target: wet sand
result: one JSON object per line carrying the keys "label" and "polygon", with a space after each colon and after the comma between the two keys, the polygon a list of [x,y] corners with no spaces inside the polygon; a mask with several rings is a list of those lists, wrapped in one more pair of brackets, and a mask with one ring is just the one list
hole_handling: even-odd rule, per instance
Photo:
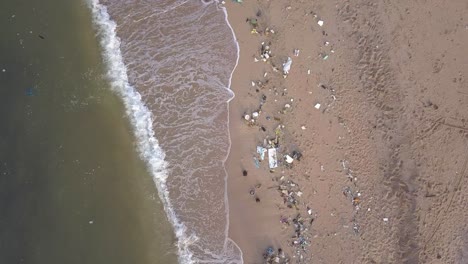
{"label": "wet sand", "polygon": [[[468,57],[463,55],[468,41],[468,22],[464,16],[468,7],[463,1],[452,1],[441,6],[435,2],[416,3],[403,1],[388,3],[361,0],[336,4],[325,1],[245,1],[241,4],[227,1],[228,15],[240,45],[240,60],[233,77],[232,88],[236,95],[230,104],[230,128],[232,145],[227,164],[230,214],[230,236],[242,249],[245,263],[264,263],[262,255],[268,247],[281,248],[293,263],[465,263],[468,252],[467,230],[464,224],[467,218],[466,165],[468,120],[466,83]],[[278,125],[285,125],[280,129],[279,167],[269,173],[267,159],[255,166],[256,146],[263,144],[265,138],[273,139]],[[277,189],[290,179],[301,189],[293,191],[298,203],[290,209]],[[298,214],[312,224],[300,233],[307,241],[303,247],[293,246],[295,231],[293,220]],[[282,156],[299,150],[304,156],[289,166]],[[263,104],[254,125],[249,126],[242,116],[257,111],[263,99]],[[271,47],[272,55],[265,63],[260,59],[261,42]],[[289,74],[283,79],[282,66],[289,56],[293,61]],[[253,27],[246,19],[257,18],[256,33],[250,33]],[[267,35],[264,31],[266,26],[274,30]],[[294,49],[299,49],[299,56],[294,56]],[[255,195],[248,194],[253,188]]]}

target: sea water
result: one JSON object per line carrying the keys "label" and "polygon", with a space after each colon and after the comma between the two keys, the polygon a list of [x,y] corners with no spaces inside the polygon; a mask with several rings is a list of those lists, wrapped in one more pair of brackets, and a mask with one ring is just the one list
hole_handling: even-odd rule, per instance
{"label": "sea water", "polygon": [[229,211],[226,190],[226,174],[224,163],[230,148],[228,125],[228,101],[234,96],[229,87],[232,73],[238,61],[238,46],[228,23],[226,11],[215,1],[190,0],[186,1],[165,0],[153,1],[103,0],[90,0],[94,22],[98,30],[105,60],[108,66],[108,75],[112,81],[114,90],[122,97],[136,132],[139,152],[148,165],[176,235],[180,263],[241,263],[242,253],[235,243],[227,237]]}
{"label": "sea water", "polygon": [[[104,56],[102,42],[105,37],[93,21],[93,13],[87,1],[46,0],[38,1],[16,0],[0,2],[0,263],[88,264],[119,263],[178,263],[176,239],[152,179],[154,174],[149,173],[147,162],[141,159],[138,145],[140,133],[135,133],[134,121],[143,113],[136,108],[129,109],[128,99],[122,100],[121,94],[115,92],[115,81],[109,73],[110,66]],[[151,164],[157,164],[156,160],[151,160]],[[129,117],[129,111],[135,115]]]}

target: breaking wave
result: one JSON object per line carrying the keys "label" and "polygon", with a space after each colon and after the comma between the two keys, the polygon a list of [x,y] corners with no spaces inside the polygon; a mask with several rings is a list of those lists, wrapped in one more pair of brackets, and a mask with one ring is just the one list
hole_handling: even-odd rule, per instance
{"label": "breaking wave", "polygon": [[[224,252],[224,258],[207,251],[211,255],[212,259],[202,259],[198,256],[194,256],[193,251],[189,248],[198,246],[199,237],[193,232],[189,233],[187,228],[177,215],[169,196],[169,188],[167,182],[169,171],[169,165],[165,160],[165,154],[155,137],[153,122],[153,115],[149,108],[144,104],[141,94],[130,84],[126,66],[122,54],[120,44],[120,40],[116,33],[116,23],[111,19],[106,6],[100,3],[99,0],[87,0],[91,10],[94,23],[97,29],[104,60],[106,64],[107,76],[110,82],[112,88],[122,99],[126,109],[126,112],[134,129],[138,150],[141,157],[147,164],[156,186],[161,200],[169,220],[173,226],[177,241],[179,262],[184,264],[199,263],[242,263],[242,253],[238,246],[232,240],[228,238],[229,216],[227,197],[227,190],[225,190],[225,200],[227,223],[225,231]],[[234,33],[231,26],[227,20],[227,11],[223,8],[226,21],[233,35],[235,41]],[[227,256],[226,252],[238,252],[239,256]],[[237,60],[233,72],[236,66],[239,58],[239,49],[238,44],[236,41],[237,55]],[[228,90],[230,97],[227,102],[231,100],[234,95],[231,90]],[[230,73],[228,88],[231,84],[232,72]],[[229,139],[229,149],[231,143]],[[222,161],[225,162],[226,158]]]}
{"label": "breaking wave", "polygon": [[137,139],[137,146],[142,159],[146,161],[152,175],[170,222],[173,226],[178,240],[179,259],[181,263],[194,263],[192,259],[192,255],[187,246],[197,240],[197,237],[187,235],[185,226],[179,221],[175,214],[168,196],[169,194],[166,183],[167,177],[166,163],[164,159],[165,155],[155,138],[152,123],[152,115],[148,108],[144,105],[141,99],[141,95],[129,84],[127,72],[120,49],[120,41],[116,34],[116,24],[111,20],[109,15],[105,6],[101,5],[98,0],[90,0],[89,3],[92,11],[93,21],[97,27],[103,54],[107,69],[107,76],[109,79],[113,90],[120,95],[123,100],[127,114],[134,128],[134,132]]}

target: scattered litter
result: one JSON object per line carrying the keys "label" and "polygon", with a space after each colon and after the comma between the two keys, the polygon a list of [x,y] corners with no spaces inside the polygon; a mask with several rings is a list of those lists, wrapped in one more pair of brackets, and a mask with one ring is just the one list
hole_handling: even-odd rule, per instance
{"label": "scattered litter", "polygon": [[2,72],[6,72],[6,69],[2,69]]}
{"label": "scattered litter", "polygon": [[272,247],[268,247],[266,251],[266,254],[269,256],[273,254],[274,254],[274,249]]}
{"label": "scattered litter", "polygon": [[302,131],[303,130],[306,130],[306,127],[305,126],[301,126]]}
{"label": "scattered litter", "polygon": [[359,234],[360,230],[360,228],[358,224],[357,223],[353,223],[353,230],[356,235]]}
{"label": "scattered litter", "polygon": [[278,187],[278,191],[279,191],[284,203],[289,208],[296,208],[296,210],[299,203],[296,196],[297,196],[297,192],[301,192],[300,191],[298,184],[297,184],[291,180],[287,180],[285,181],[283,180]]}
{"label": "scattered litter", "polygon": [[90,219],[89,224],[93,224],[94,222],[95,221],[91,220]]}
{"label": "scattered litter", "polygon": [[270,47],[269,45],[265,45],[265,42],[262,42],[261,51],[261,56],[263,61],[265,62],[272,56],[271,53]]}
{"label": "scattered litter", "polygon": [[278,166],[277,157],[276,148],[272,148],[268,149],[269,167],[271,169],[277,168]]}
{"label": "scattered litter", "polygon": [[258,24],[258,22],[256,18],[252,18],[248,19],[248,21],[250,24],[251,25],[254,27],[256,27]]}
{"label": "scattered litter", "polygon": [[232,0],[237,3],[242,3],[244,1],[242,0]]}
{"label": "scattered litter", "polygon": [[322,57],[323,60],[327,60],[329,57],[330,56],[326,54],[325,53]]}
{"label": "scattered litter", "polygon": [[385,222],[388,222],[390,220],[387,218],[383,218],[384,223]]}
{"label": "scattered litter", "polygon": [[264,160],[265,156],[265,154],[267,151],[267,149],[262,147],[263,146],[257,146],[257,152],[260,156],[260,159],[263,160]]}
{"label": "scattered litter", "polygon": [[285,264],[290,263],[290,259],[286,257],[286,256],[282,249],[280,248],[279,247],[276,254],[275,251],[273,248],[274,247],[268,247],[264,253],[263,252],[263,257],[265,261],[265,263],[272,263]]}
{"label": "scattered litter", "polygon": [[246,121],[250,121],[251,118],[250,115],[246,114],[245,113],[244,118]]}
{"label": "scattered litter", "polygon": [[300,50],[299,49],[295,49],[294,52],[294,56],[298,57],[300,52]]}
{"label": "scattered litter", "polygon": [[257,157],[252,158],[254,159],[254,163],[256,167],[256,168],[260,168],[259,159],[258,161]]}
{"label": "scattered litter", "polygon": [[309,69],[308,68],[307,74],[310,75],[311,74],[311,70]]}
{"label": "scattered litter", "polygon": [[283,74],[285,75],[289,74],[290,68],[291,68],[292,60],[289,56],[287,60],[284,64],[283,62]]}
{"label": "scattered litter", "polygon": [[324,23],[324,21],[320,20],[316,23],[321,27],[322,27]]}
{"label": "scattered litter", "polygon": [[296,150],[297,151],[293,151],[291,154],[292,158],[293,158],[298,161],[300,161],[300,160],[302,157],[302,153],[300,153],[300,152]]}
{"label": "scattered litter", "polygon": [[256,85],[254,81],[251,82],[252,87],[254,87]]}
{"label": "scattered litter", "polygon": [[253,118],[258,118],[259,114],[258,112],[253,112],[252,115]]}
{"label": "scattered litter", "polygon": [[305,251],[306,249],[305,247],[310,245],[309,239],[307,235],[307,231],[308,231],[310,225],[314,220],[314,218],[308,221],[304,221],[307,219],[302,218],[300,214],[298,214],[293,220],[294,227],[295,229],[295,234],[293,242],[292,240],[292,244],[296,249],[296,256],[301,259],[303,256],[300,251]]}
{"label": "scattered litter", "polygon": [[290,156],[289,155],[285,155],[285,161],[290,164],[293,163],[294,159]]}
{"label": "scattered litter", "polygon": [[321,105],[320,103],[316,103],[314,107],[318,110],[320,109]]}

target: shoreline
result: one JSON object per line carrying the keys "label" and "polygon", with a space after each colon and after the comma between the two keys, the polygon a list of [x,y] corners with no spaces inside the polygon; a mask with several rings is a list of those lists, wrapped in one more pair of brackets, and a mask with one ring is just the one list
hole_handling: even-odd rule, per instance
{"label": "shoreline", "polygon": [[[403,3],[379,3],[363,0],[358,2],[331,3],[326,1],[314,2],[258,1],[226,2],[227,11],[240,48],[239,63],[233,75],[231,90],[237,95],[229,104],[231,149],[226,163],[230,214],[229,238],[233,239],[243,251],[245,263],[269,263],[279,257],[279,263],[369,263],[466,262],[468,239],[455,235],[466,229],[461,223],[468,218],[460,189],[464,182],[466,141],[468,137],[462,88],[466,82],[468,59],[459,57],[463,50],[463,43],[468,43],[467,24],[461,22],[467,7],[453,2],[442,12],[432,13],[439,8],[435,4]],[[262,161],[257,149],[276,148],[278,167],[270,172],[267,159]],[[284,77],[281,69],[289,56],[293,64]],[[302,154],[301,160],[293,158],[298,153]],[[425,19],[432,23],[420,23]],[[266,50],[268,57],[261,56]]]}

